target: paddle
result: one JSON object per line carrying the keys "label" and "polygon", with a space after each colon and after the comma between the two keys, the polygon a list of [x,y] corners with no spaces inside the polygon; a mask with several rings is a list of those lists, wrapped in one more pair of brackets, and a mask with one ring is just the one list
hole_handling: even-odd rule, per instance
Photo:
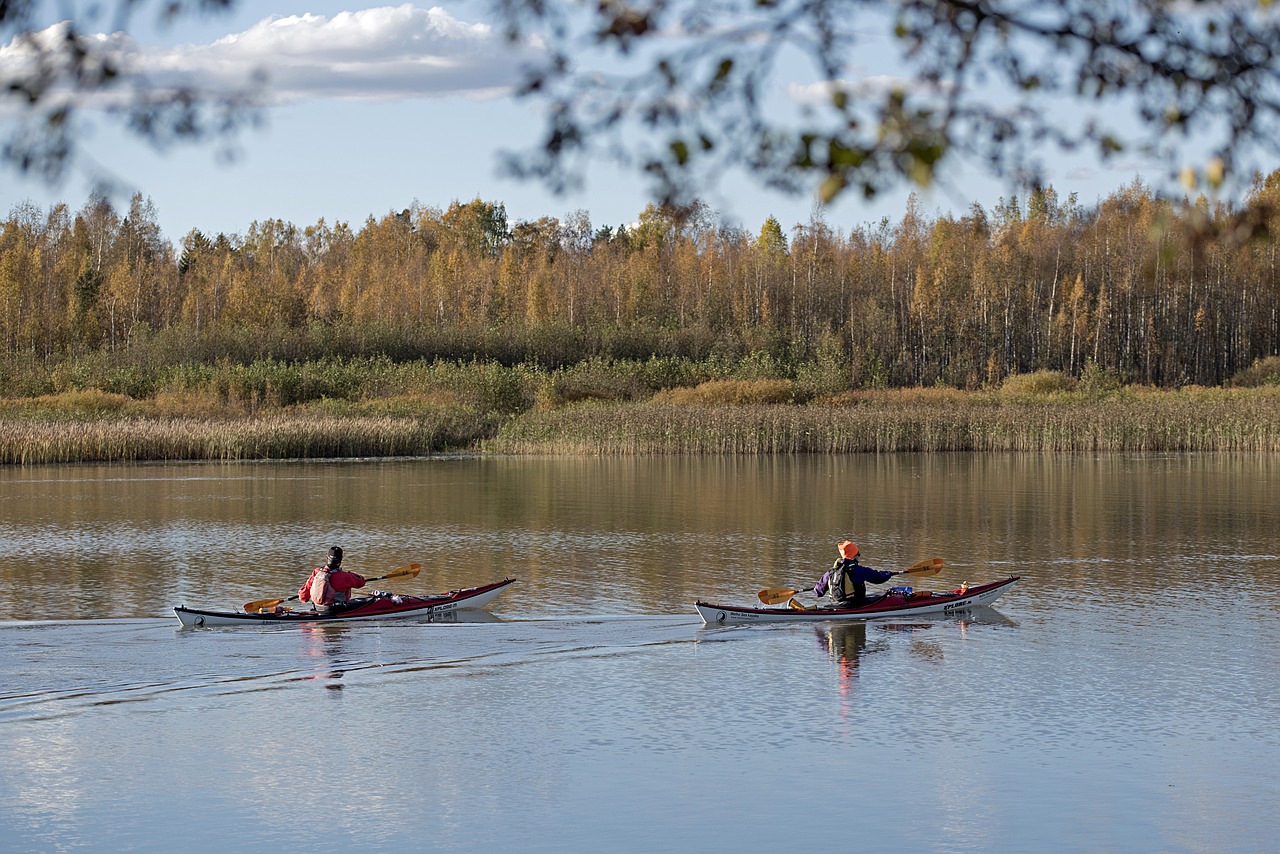
{"label": "paddle", "polygon": [[[421,564],[413,563],[395,570],[382,576],[366,579],[366,583],[383,580],[402,578],[412,578],[417,577],[421,569]],[[263,609],[272,609],[284,602],[297,600],[299,596],[295,595],[285,598],[267,599],[250,602],[244,605],[245,613],[256,613]]]}
{"label": "paddle", "polygon": [[[943,559],[934,557],[917,563],[903,570],[894,572],[893,575],[910,574],[932,575],[937,574],[942,570],[944,563]],[[763,604],[773,605],[785,602],[801,591],[788,588],[767,588],[756,594]]]}

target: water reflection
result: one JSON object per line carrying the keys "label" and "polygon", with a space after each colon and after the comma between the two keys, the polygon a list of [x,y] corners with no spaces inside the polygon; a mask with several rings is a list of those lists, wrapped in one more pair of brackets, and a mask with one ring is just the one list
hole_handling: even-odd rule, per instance
{"label": "water reflection", "polygon": [[1006,615],[994,607],[977,607],[962,613],[956,621],[961,627],[963,635],[969,625],[989,625],[1011,627],[1018,627],[1019,623]]}
{"label": "water reflection", "polygon": [[787,586],[826,563],[833,539],[851,533],[886,566],[904,566],[935,552],[947,560],[945,585],[1019,573],[1047,606],[1053,596],[1162,595],[1173,585],[1196,589],[1207,571],[1245,572],[1257,589],[1280,590],[1275,530],[1280,530],[1280,503],[1273,500],[1280,455],[1241,457],[1222,455],[1103,457],[1036,455],[859,455],[794,459],[452,459],[380,462],[0,469],[0,620],[170,616],[174,604],[216,608],[295,589],[324,544],[345,541],[362,556],[366,575],[414,561],[424,564],[422,575],[396,592],[417,593],[478,584],[514,574],[522,584],[497,605],[507,615],[670,613],[697,599],[747,597],[760,586]]}
{"label": "water reflection", "polygon": [[816,634],[821,647],[825,649],[832,662],[836,664],[840,679],[844,681],[856,678],[864,656],[884,649],[884,644],[868,645],[868,625],[864,622],[851,622],[831,625],[817,630]]}
{"label": "water reflection", "polygon": [[346,646],[350,629],[349,625],[339,624],[310,624],[299,627],[300,648],[299,652],[303,661],[315,661],[317,672],[304,676],[303,681],[322,680],[326,689],[341,691],[344,686],[338,680],[342,679],[346,671],[343,662],[347,651]]}
{"label": "water reflection", "polygon": [[[789,460],[474,460],[221,467],[0,469],[0,817],[7,851],[147,850],[176,842],[211,849],[232,826],[240,839],[279,841],[284,815],[299,827],[324,827],[320,848],[393,849],[424,839],[433,850],[550,852],[700,847],[749,852],[792,850],[801,831],[809,847],[847,851],[851,838],[876,851],[1033,851],[1052,845],[1068,851],[1271,851],[1280,762],[1273,710],[1280,707],[1279,457],[879,456]],[[750,600],[759,587],[790,586],[827,560],[833,537],[852,533],[893,567],[936,553],[948,560],[938,588],[1018,573],[1024,580],[992,609],[906,621],[704,629],[689,606],[696,599]],[[505,621],[491,626],[437,626],[411,621],[176,631],[171,606],[232,604],[294,589],[318,542],[357,542],[369,573],[417,560],[425,570],[403,593],[445,590],[514,574],[521,583],[494,605]],[[812,821],[814,780],[843,780],[868,771],[882,792],[911,792],[909,815],[858,809],[838,822]],[[411,719],[414,732],[386,750],[282,750],[333,700],[356,731],[394,738],[393,722]],[[333,817],[314,792],[357,792],[362,810]],[[803,828],[761,816],[806,816]]]}
{"label": "water reflection", "polygon": [[836,668],[839,695],[844,715],[851,710],[844,704],[850,701],[853,683],[866,676],[868,661],[891,660],[885,653],[895,648],[906,651],[910,658],[926,666],[939,667],[946,663],[947,651],[952,639],[969,640],[971,628],[977,626],[994,626],[1017,627],[1017,623],[990,607],[980,607],[949,617],[927,622],[899,622],[863,621],[828,624],[814,630],[819,645]]}

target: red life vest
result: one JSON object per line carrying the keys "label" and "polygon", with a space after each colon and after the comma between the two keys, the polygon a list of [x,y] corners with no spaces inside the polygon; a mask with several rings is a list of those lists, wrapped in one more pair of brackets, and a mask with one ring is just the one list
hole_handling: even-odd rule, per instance
{"label": "red life vest", "polygon": [[325,606],[334,605],[336,598],[336,593],[330,582],[330,571],[326,568],[319,568],[312,576],[309,593],[310,601],[316,605]]}

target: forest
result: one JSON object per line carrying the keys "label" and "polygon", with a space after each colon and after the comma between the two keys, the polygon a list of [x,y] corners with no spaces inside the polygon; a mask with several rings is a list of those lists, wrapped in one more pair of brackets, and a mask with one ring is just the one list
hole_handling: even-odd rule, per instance
{"label": "forest", "polygon": [[[649,206],[633,224],[595,227],[584,210],[561,219],[509,222],[501,201],[454,202],[444,209],[417,205],[360,224],[254,221],[243,234],[206,235],[192,229],[175,247],[161,233],[151,201],[135,194],[126,212],[95,196],[79,210],[17,205],[0,227],[0,393],[12,396],[66,389],[21,388],[22,365],[52,365],[93,353],[126,353],[163,337],[181,357],[199,361],[387,356],[393,359],[480,359],[552,369],[594,358],[767,359],[783,377],[807,363],[837,364],[848,389],[943,386],[969,390],[997,386],[1008,376],[1048,370],[1079,378],[1088,370],[1104,372],[1121,383],[1171,388],[1224,385],[1259,360],[1280,354],[1280,284],[1275,223],[1280,171],[1259,179],[1240,208],[1204,200],[1175,206],[1134,182],[1089,209],[1049,188],[960,215],[925,215],[914,196],[900,219],[842,230],[817,215],[788,229],[770,216],[755,234],[724,225],[702,204],[676,210]],[[1235,237],[1243,220],[1251,223],[1248,240]]]}

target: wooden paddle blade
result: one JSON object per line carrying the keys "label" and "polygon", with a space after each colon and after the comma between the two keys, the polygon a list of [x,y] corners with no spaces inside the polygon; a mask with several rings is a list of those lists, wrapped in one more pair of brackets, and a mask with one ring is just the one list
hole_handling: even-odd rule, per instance
{"label": "wooden paddle blade", "polygon": [[384,580],[402,578],[413,578],[418,576],[421,570],[421,564],[414,563],[400,568],[377,578],[367,579],[369,581]]}
{"label": "wooden paddle blade", "polygon": [[244,605],[244,611],[247,613],[257,613],[263,609],[272,609],[286,601],[282,598],[267,599],[250,602]]}
{"label": "wooden paddle blade", "polygon": [[807,610],[806,606],[805,606],[796,599],[792,598],[788,602],[789,607],[795,610],[802,611]]}
{"label": "wooden paddle blade", "polygon": [[779,604],[787,601],[800,591],[788,588],[770,588],[759,591],[757,595],[762,603],[772,605]]}
{"label": "wooden paddle blade", "polygon": [[913,574],[932,575],[940,573],[944,565],[943,559],[935,557],[915,564],[899,572],[899,574]]}

